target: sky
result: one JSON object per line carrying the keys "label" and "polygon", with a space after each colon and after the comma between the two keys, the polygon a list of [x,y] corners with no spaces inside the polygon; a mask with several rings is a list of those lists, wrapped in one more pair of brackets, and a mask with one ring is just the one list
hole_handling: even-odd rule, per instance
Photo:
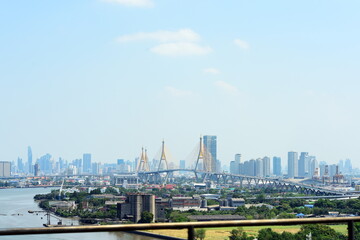
{"label": "sky", "polygon": [[308,152],[319,160],[334,163],[350,157],[355,167],[360,167],[360,107],[360,30],[359,1],[319,0],[287,1],[203,0],[81,0],[74,1],[22,0],[1,0],[0,7],[0,160],[12,161],[20,157],[27,161],[27,147],[32,146],[34,158],[50,153],[56,161],[59,157],[69,160],[81,158],[83,153],[91,153],[93,161],[113,163],[119,158],[132,160],[140,155],[142,145],[146,147],[150,158],[159,151],[163,138],[175,162],[187,158],[198,142],[200,135],[217,135],[218,157],[226,166],[240,152],[244,160],[266,156],[280,156],[286,165],[287,151]]}

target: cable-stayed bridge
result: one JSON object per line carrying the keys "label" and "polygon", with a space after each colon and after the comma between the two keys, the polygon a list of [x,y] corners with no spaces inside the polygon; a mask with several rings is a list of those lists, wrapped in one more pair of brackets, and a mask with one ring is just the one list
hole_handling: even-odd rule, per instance
{"label": "cable-stayed bridge", "polygon": [[187,172],[192,173],[196,182],[214,182],[220,184],[238,184],[242,187],[254,187],[273,188],[281,190],[289,190],[311,195],[344,195],[345,193],[341,191],[333,190],[327,188],[288,181],[276,178],[261,177],[232,174],[223,172],[217,172],[211,167],[214,160],[209,152],[204,145],[201,136],[200,141],[196,148],[196,159],[192,169],[169,169],[169,165],[164,141],[162,143],[161,151],[158,168],[155,170],[150,171],[149,168],[148,158],[146,155],[146,150],[142,150],[142,152],[136,173],[143,183],[166,184],[164,183],[174,182],[175,173],[183,173]]}
{"label": "cable-stayed bridge", "polygon": [[[237,184],[241,187],[248,187],[271,188],[278,189],[282,191],[289,190],[311,195],[344,195],[349,193],[341,191],[328,189],[328,188],[316,186],[293,182],[276,178],[267,178],[252,176],[240,175],[225,173],[208,172],[191,169],[169,169],[165,170],[142,172],[138,172],[138,175],[141,181],[145,183],[163,184],[166,183],[174,183],[174,173],[179,172],[189,172],[194,174],[195,180],[197,182],[214,182],[220,184]],[[165,174],[166,178],[163,177]]]}

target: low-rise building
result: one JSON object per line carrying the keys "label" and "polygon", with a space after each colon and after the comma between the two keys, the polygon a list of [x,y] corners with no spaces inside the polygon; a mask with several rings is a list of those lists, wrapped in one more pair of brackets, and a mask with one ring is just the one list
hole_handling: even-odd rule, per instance
{"label": "low-rise building", "polygon": [[72,210],[76,208],[76,206],[75,201],[49,201],[49,206],[52,208],[64,210]]}
{"label": "low-rise building", "polygon": [[242,198],[230,198],[229,201],[229,205],[232,207],[236,207],[243,206],[245,204],[245,200]]}

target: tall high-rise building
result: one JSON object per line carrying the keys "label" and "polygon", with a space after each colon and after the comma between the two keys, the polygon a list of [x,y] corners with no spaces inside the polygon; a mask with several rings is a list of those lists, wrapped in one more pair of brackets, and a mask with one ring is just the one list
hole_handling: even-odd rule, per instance
{"label": "tall high-rise building", "polygon": [[344,172],[347,173],[351,173],[352,171],[352,164],[350,159],[346,159],[345,161],[344,168]]}
{"label": "tall high-rise building", "polygon": [[83,172],[86,173],[91,173],[92,171],[91,158],[91,154],[89,153],[84,153],[83,156]]}
{"label": "tall high-rise building", "polygon": [[308,158],[308,153],[306,152],[301,152],[300,157],[298,163],[298,176],[301,177],[305,177],[306,171],[306,165]]}
{"label": "tall high-rise building", "polygon": [[53,169],[52,168],[51,155],[47,153],[47,154],[44,155],[40,157],[37,161],[38,166],[40,170],[43,174],[51,174]]}
{"label": "tall high-rise building", "polygon": [[17,172],[19,173],[23,173],[24,171],[24,165],[21,158],[18,157],[17,162]]}
{"label": "tall high-rise building", "polygon": [[319,167],[318,163],[315,156],[309,156],[309,160],[310,164],[308,165],[310,165],[309,170],[309,177],[312,178],[314,177],[316,169],[320,168]]}
{"label": "tall high-rise building", "polygon": [[256,159],[255,170],[256,174],[255,172],[255,176],[259,177],[263,177],[264,175],[264,170],[263,165],[264,167],[263,160],[261,158],[257,158],[259,159]]}
{"label": "tall high-rise building", "polygon": [[240,173],[236,173],[235,169],[236,169],[235,163],[236,165],[235,161],[231,161],[230,164],[230,173],[233,174],[238,174]]}
{"label": "tall high-rise building", "polygon": [[203,141],[205,148],[210,154],[211,155],[210,172],[214,172],[218,169],[216,169],[217,153],[217,137],[212,135],[206,135],[203,137]]}
{"label": "tall high-rise building", "polygon": [[11,162],[7,161],[0,161],[0,177],[10,177],[11,175]]}
{"label": "tall high-rise building", "polygon": [[180,160],[180,164],[178,165],[180,165],[180,169],[185,169],[186,165],[185,160]]}
{"label": "tall high-rise building", "polygon": [[28,146],[28,167],[29,167],[28,171],[29,173],[33,173],[32,160],[32,150],[30,146]]}
{"label": "tall high-rise building", "polygon": [[233,170],[235,174],[239,174],[240,172],[241,155],[242,154],[235,154],[235,159],[234,168]]}
{"label": "tall high-rise building", "polygon": [[281,158],[279,157],[274,156],[273,159],[273,174],[276,176],[281,176]]}
{"label": "tall high-rise building", "polygon": [[288,178],[293,178],[298,176],[298,153],[296,152],[290,151],[292,152],[288,152]]}
{"label": "tall high-rise building", "polygon": [[270,158],[266,156],[262,159],[263,163],[263,176],[268,177],[270,176]]}
{"label": "tall high-rise building", "polygon": [[98,175],[100,172],[100,163],[92,163],[92,174]]}

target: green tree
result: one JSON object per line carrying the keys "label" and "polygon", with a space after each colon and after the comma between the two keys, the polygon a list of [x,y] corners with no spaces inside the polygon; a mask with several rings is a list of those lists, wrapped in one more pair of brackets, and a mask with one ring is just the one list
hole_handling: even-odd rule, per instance
{"label": "green tree", "polygon": [[99,188],[95,189],[91,191],[90,190],[90,194],[101,194],[101,189]]}
{"label": "green tree", "polygon": [[206,231],[205,229],[196,229],[195,232],[195,239],[199,239],[201,240],[205,239]]}
{"label": "green tree", "polygon": [[190,220],[188,219],[186,214],[184,213],[182,213],[178,211],[173,211],[170,213],[170,217],[169,217],[172,222],[186,222]]}
{"label": "green tree", "polygon": [[154,215],[152,213],[145,211],[141,213],[141,219],[137,222],[140,223],[151,223],[153,221]]}
{"label": "green tree", "polygon": [[233,229],[230,233],[229,240],[250,240],[254,239],[253,237],[249,237],[246,232],[244,232],[242,228],[236,228],[238,229]]}
{"label": "green tree", "polygon": [[265,229],[261,229],[258,233],[258,235],[257,239],[260,240],[277,240],[281,239],[281,235],[275,232],[273,232],[271,228],[263,228]]}
{"label": "green tree", "polygon": [[306,234],[307,236],[310,232],[312,236],[312,240],[335,240],[333,239],[341,240],[346,239],[346,236],[336,231],[330,227],[326,225],[320,224],[313,224],[311,225],[304,225],[302,226],[300,231],[296,234],[295,235],[297,239],[306,239]]}
{"label": "green tree", "polygon": [[266,198],[265,194],[262,193],[262,194],[257,195],[256,197],[256,201],[260,203],[263,203],[264,202]]}

